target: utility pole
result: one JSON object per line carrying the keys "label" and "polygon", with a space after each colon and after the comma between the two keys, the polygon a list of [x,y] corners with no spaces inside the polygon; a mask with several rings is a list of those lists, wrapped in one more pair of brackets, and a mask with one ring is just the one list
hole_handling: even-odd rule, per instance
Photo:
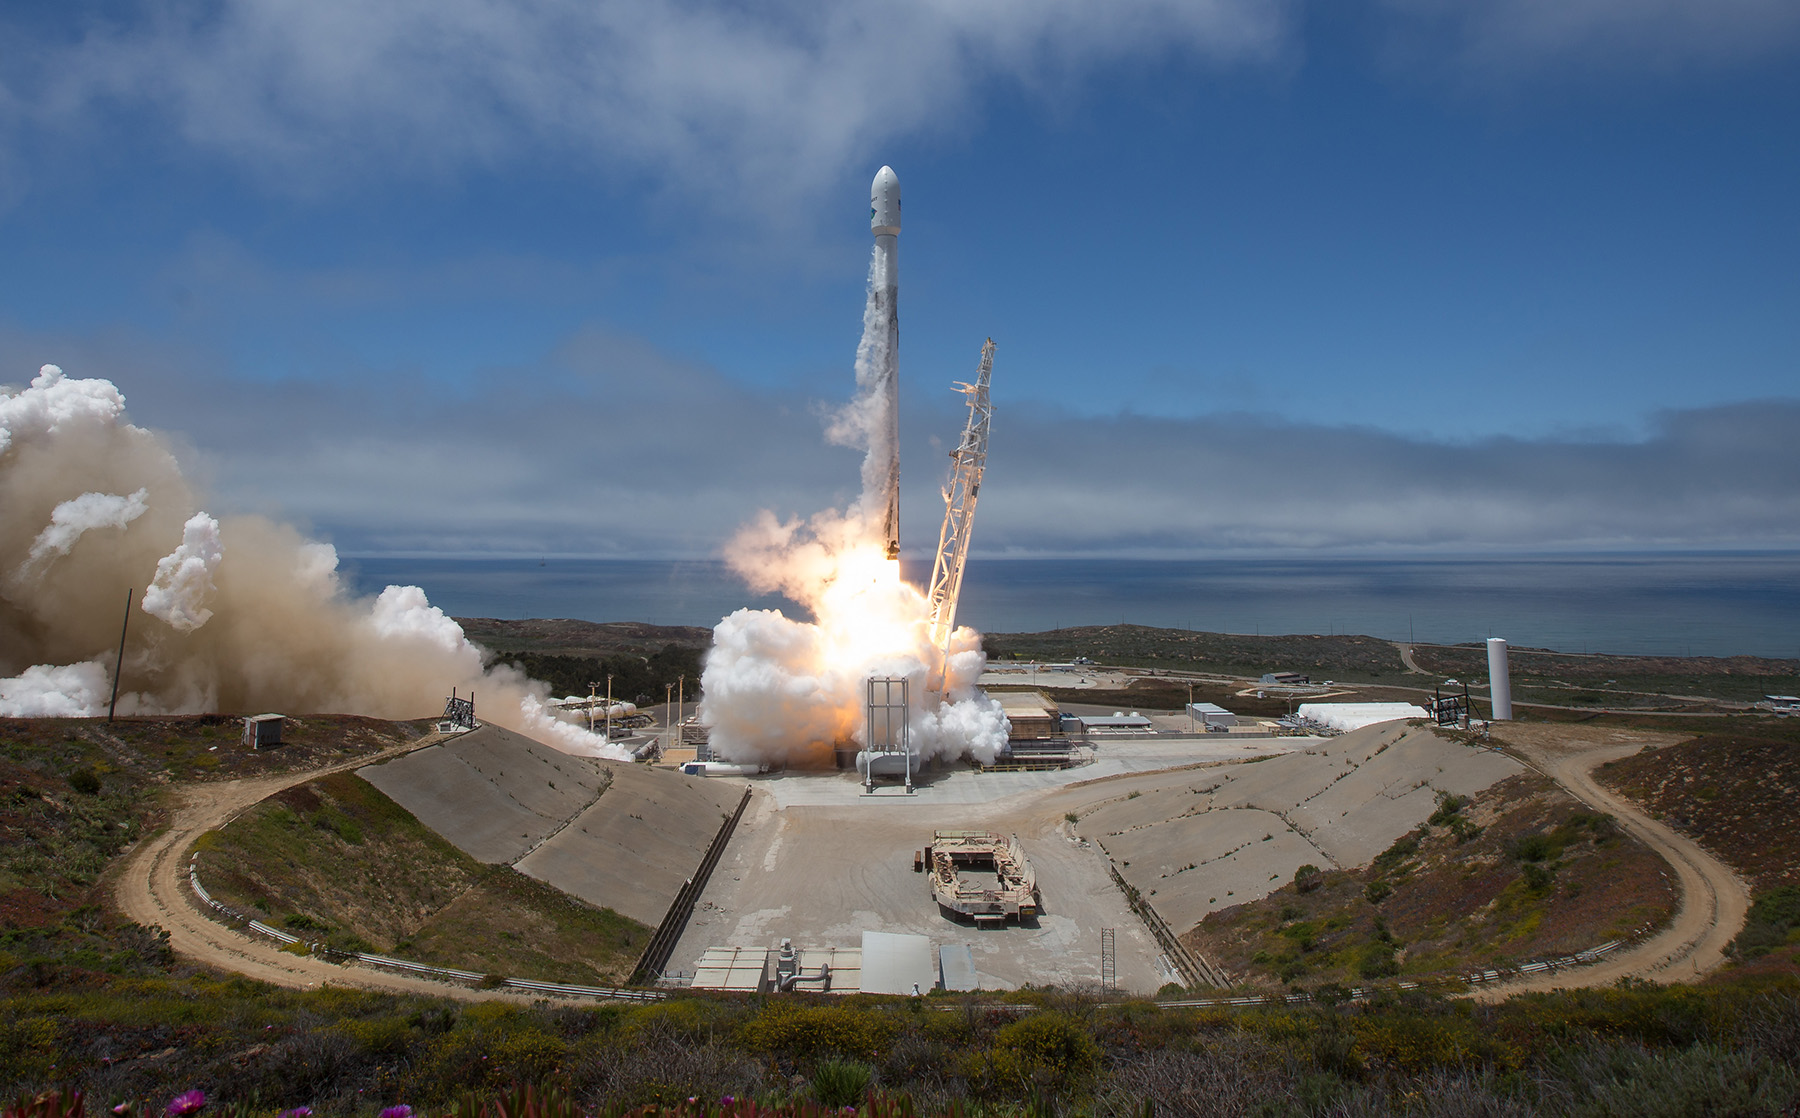
{"label": "utility pole", "polygon": [[590,681],[590,701],[587,710],[588,731],[591,735],[594,731],[593,708],[597,695],[598,682]]}
{"label": "utility pole", "polygon": [[610,746],[610,722],[612,703],[612,686],[613,674],[608,674],[606,678],[607,692],[605,718],[605,738]]}
{"label": "utility pole", "polygon": [[128,588],[125,613],[122,625],[118,659],[115,666],[115,675],[108,717],[109,724],[114,720],[125,648],[126,635],[128,628],[131,605],[136,588]]}
{"label": "utility pole", "polygon": [[663,749],[665,756],[672,747],[672,735],[675,725],[675,720],[673,708],[673,702],[674,684],[665,684],[666,693],[665,698],[665,710],[667,726],[665,733],[665,743]]}
{"label": "utility pole", "polygon": [[1193,704],[1193,684],[1191,680],[1187,684],[1187,690],[1188,694],[1187,703],[1187,710],[1190,720],[1190,733],[1197,733],[1195,722]]}
{"label": "utility pole", "polygon": [[[685,720],[685,675],[678,675],[677,696],[678,724]],[[678,732],[676,744],[678,748],[684,745]]]}

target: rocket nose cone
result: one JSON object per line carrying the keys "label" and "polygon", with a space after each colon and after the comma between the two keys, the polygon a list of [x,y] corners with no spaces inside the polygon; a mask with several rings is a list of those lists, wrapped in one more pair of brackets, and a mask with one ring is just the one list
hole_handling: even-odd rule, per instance
{"label": "rocket nose cone", "polygon": [[877,236],[885,234],[898,235],[901,223],[901,197],[899,180],[892,168],[884,165],[875,176],[871,189],[871,229]]}

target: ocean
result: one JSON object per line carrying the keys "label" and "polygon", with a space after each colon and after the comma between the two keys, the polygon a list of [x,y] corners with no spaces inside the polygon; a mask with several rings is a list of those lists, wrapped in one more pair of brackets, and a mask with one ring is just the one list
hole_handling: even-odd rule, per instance
{"label": "ocean", "polygon": [[[1676,655],[1800,657],[1800,552],[1541,555],[1494,558],[1307,558],[1170,560],[1062,559],[971,559],[957,620],[987,632],[1023,632],[1116,623],[1252,634],[1348,633],[1433,643],[1461,643],[1499,635],[1515,645],[1581,652]],[[722,563],[709,561],[363,558],[345,558],[344,574],[357,594],[373,594],[389,583],[419,584],[435,604],[454,616],[557,617],[707,626],[743,606],[801,613],[780,598],[753,597]],[[908,562],[903,575],[921,585],[931,574],[923,564]]]}

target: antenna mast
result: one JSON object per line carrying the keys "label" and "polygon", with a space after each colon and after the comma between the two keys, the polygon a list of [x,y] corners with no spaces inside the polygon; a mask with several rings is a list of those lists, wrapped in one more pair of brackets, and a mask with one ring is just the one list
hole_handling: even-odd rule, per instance
{"label": "antenna mast", "polygon": [[949,485],[944,489],[946,512],[935,557],[929,597],[931,609],[931,640],[939,655],[932,690],[941,691],[945,685],[946,663],[971,538],[974,513],[985,465],[992,415],[989,388],[995,343],[989,337],[983,346],[975,384],[959,383],[954,387],[968,397],[969,415],[960,445],[949,454],[953,464]]}

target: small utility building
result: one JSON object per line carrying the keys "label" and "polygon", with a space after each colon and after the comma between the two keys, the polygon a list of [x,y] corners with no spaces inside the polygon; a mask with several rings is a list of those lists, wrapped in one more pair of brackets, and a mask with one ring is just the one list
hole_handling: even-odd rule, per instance
{"label": "small utility building", "polygon": [[1033,740],[1049,738],[1060,732],[1061,720],[1057,705],[1040,691],[1022,692],[990,692],[990,697],[999,703],[1011,726],[1010,739],[1015,740]]}
{"label": "small utility building", "polygon": [[1215,704],[1209,703],[1189,703],[1188,712],[1196,724],[1208,731],[1227,731],[1237,726],[1238,718],[1235,714]]}
{"label": "small utility building", "polygon": [[267,713],[259,715],[245,717],[244,722],[243,744],[255,749],[261,749],[281,745],[285,718],[282,714]]}

